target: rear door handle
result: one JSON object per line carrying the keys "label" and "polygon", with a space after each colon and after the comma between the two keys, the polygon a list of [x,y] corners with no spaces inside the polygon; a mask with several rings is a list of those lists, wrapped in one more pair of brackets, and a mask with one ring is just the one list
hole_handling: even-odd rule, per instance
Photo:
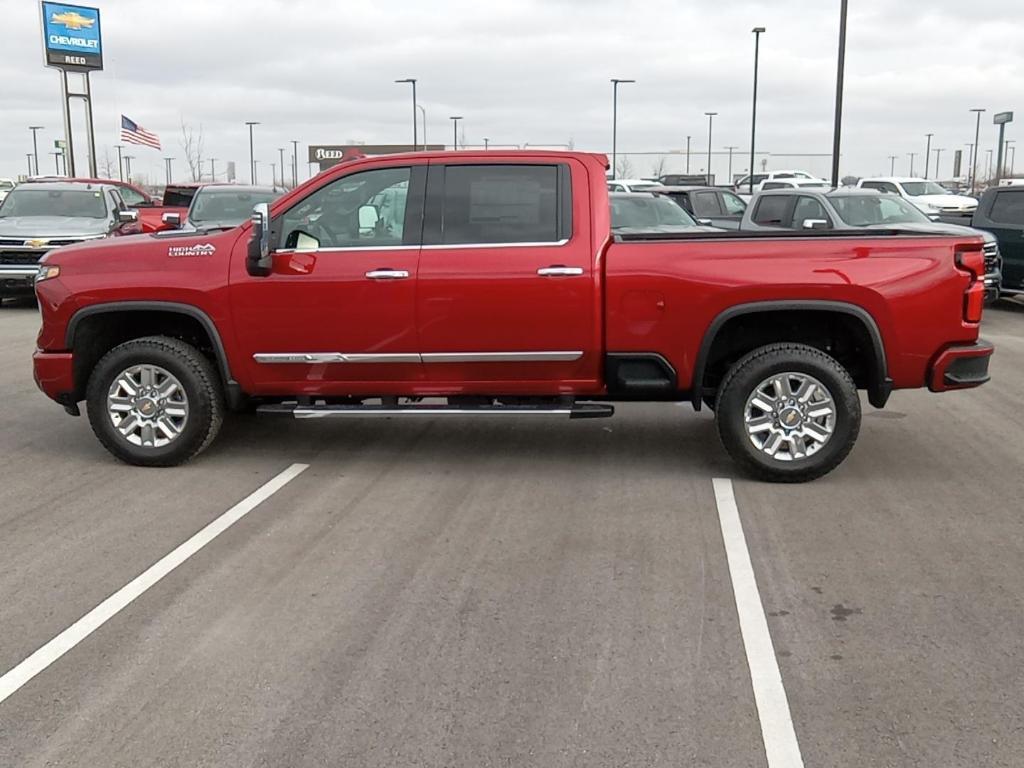
{"label": "rear door handle", "polygon": [[571,267],[559,265],[554,265],[547,267],[538,269],[537,274],[541,276],[581,276],[584,272],[583,268],[579,267]]}
{"label": "rear door handle", "polygon": [[384,268],[369,271],[365,273],[365,277],[369,279],[380,280],[397,280],[409,278],[409,272],[405,270],[396,270]]}

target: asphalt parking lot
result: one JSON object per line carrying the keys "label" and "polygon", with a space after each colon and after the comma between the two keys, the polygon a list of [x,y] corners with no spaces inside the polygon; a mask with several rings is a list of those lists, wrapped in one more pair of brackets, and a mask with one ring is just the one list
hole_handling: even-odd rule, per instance
{"label": "asphalt parking lot", "polygon": [[[624,405],[611,421],[474,420],[298,422],[248,416],[232,418],[214,447],[191,465],[169,471],[120,466],[94,439],[85,419],[71,419],[35,389],[29,360],[39,319],[31,306],[0,308],[0,676],[6,673],[289,466],[309,465],[0,702],[0,766],[766,766],[765,719],[789,719],[806,766],[1019,766],[1024,752],[1024,459],[1024,303],[1006,303],[987,312],[983,335],[997,344],[990,385],[963,393],[897,392],[886,411],[867,410],[858,446],[839,471],[807,486],[772,486],[737,478],[706,412],[695,415],[688,406]],[[790,713],[758,709],[726,545],[714,479],[729,477]]]}

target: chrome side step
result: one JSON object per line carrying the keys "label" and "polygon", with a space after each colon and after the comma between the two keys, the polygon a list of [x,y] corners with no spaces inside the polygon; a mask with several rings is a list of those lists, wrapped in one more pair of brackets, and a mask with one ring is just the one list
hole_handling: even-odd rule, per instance
{"label": "chrome side step", "polygon": [[302,405],[295,403],[264,404],[256,409],[259,414],[289,415],[297,419],[309,419],[343,417],[390,417],[413,416],[439,417],[452,416],[566,416],[571,419],[611,417],[614,413],[613,405],[592,403],[559,405],[519,405],[455,406],[414,404],[404,405]]}

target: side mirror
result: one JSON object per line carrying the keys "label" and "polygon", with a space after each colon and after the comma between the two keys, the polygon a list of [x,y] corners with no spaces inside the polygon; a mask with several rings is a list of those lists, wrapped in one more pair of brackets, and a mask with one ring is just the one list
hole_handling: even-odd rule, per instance
{"label": "side mirror", "polygon": [[372,232],[376,227],[379,221],[379,215],[376,208],[371,205],[363,205],[358,210],[359,230],[361,234],[364,232]]}
{"label": "side mirror", "polygon": [[122,224],[137,223],[139,219],[139,213],[135,210],[120,210],[117,215],[118,222]]}
{"label": "side mirror", "polygon": [[697,221],[698,224],[704,226],[709,226],[713,224],[712,220],[707,218],[698,218]]}
{"label": "side mirror", "polygon": [[265,203],[260,203],[254,206],[251,218],[252,224],[251,237],[248,246],[247,260],[246,264],[248,273],[253,276],[268,276],[272,269],[272,259],[270,251],[270,220],[269,205]]}
{"label": "side mirror", "polygon": [[177,212],[167,212],[162,214],[161,219],[162,223],[171,228],[179,228],[181,225],[181,214]]}
{"label": "side mirror", "polygon": [[829,222],[824,219],[805,219],[801,227],[806,230],[823,230],[829,228]]}

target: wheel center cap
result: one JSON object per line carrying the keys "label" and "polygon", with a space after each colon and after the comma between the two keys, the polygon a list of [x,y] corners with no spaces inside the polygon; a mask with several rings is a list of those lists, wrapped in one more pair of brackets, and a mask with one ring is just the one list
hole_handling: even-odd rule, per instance
{"label": "wheel center cap", "polygon": [[157,409],[156,403],[152,399],[144,398],[137,405],[137,409],[141,415],[149,417],[154,414]]}
{"label": "wheel center cap", "polygon": [[794,408],[787,408],[780,416],[780,420],[783,425],[789,428],[796,427],[801,421],[801,414]]}

